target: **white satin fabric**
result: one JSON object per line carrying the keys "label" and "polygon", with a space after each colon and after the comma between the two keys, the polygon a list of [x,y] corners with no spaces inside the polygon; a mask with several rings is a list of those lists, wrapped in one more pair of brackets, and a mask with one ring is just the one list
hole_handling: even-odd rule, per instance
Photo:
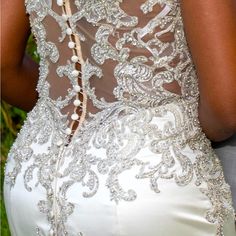
{"label": "white satin fabric", "polygon": [[[106,175],[99,174],[99,188],[97,193],[91,198],[84,198],[82,195],[83,189],[80,184],[74,184],[67,192],[68,202],[73,203],[75,207],[73,214],[67,219],[66,226],[69,236],[87,236],[217,236],[216,225],[209,222],[205,218],[207,210],[211,209],[211,204],[208,198],[199,189],[194,183],[196,179],[194,178],[187,186],[181,186],[177,185],[174,179],[158,179],[160,193],[156,193],[150,189],[149,182],[147,179],[137,179],[135,177],[139,170],[135,167],[130,170],[123,173],[119,176],[120,185],[126,190],[131,188],[136,190],[137,195],[137,199],[131,202],[121,201],[117,204],[110,199],[110,194],[106,185]],[[24,186],[23,176],[25,171],[32,162],[32,160],[26,163],[22,163],[23,167],[21,172],[18,176],[14,187],[10,190],[9,185],[5,185],[5,200],[7,213],[11,229],[12,236],[32,236],[37,235],[36,226],[38,226],[41,230],[39,235],[49,235],[50,226],[45,215],[39,212],[37,205],[39,201],[45,198],[45,189],[33,182],[31,183],[32,191],[28,192]],[[137,159],[153,162],[159,158],[157,154],[152,153],[146,146],[137,155]],[[233,218],[229,218],[224,225],[224,236],[234,236],[235,234]],[[182,153],[194,161],[197,154],[188,147]],[[99,156],[104,156],[104,150],[98,149],[91,145],[90,153]],[[164,124],[174,118],[169,114],[164,118],[156,118],[155,122]],[[9,159],[6,168],[6,174],[13,168],[13,160]],[[45,150],[40,146],[34,145],[34,152],[41,152],[46,150],[47,145],[44,146]],[[54,189],[58,189],[66,179],[59,179]],[[57,215],[61,213],[55,210],[53,214]],[[56,235],[60,235],[59,231]]]}

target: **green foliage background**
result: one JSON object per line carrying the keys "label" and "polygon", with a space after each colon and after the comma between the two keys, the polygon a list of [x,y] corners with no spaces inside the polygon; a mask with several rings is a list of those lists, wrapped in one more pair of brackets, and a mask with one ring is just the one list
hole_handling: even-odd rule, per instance
{"label": "green foliage background", "polygon": [[[10,105],[3,101],[1,101],[1,121],[0,119],[1,125],[1,192],[0,196],[1,218],[1,236],[9,236],[11,235],[9,229],[4,205],[3,194],[4,169],[5,164],[7,159],[7,155],[11,146],[15,140],[16,136],[20,129],[22,124],[26,117],[26,113],[23,111],[17,108]],[[30,55],[34,60],[38,62],[39,61],[39,57],[36,51],[36,45],[32,36],[32,34],[29,38],[26,49],[26,53]]]}

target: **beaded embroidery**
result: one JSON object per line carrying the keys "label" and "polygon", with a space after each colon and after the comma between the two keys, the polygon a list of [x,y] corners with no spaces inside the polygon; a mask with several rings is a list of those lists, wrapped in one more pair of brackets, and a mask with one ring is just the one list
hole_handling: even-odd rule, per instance
{"label": "beaded embroidery", "polygon": [[[229,188],[224,179],[220,164],[199,126],[197,110],[198,95],[197,78],[185,39],[179,3],[177,0],[147,0],[139,6],[144,15],[151,13],[157,4],[161,7],[160,12],[143,26],[138,25],[140,20],[137,16],[130,15],[121,9],[122,0],[74,0],[77,11],[71,14],[68,0],[57,0],[57,5],[62,8],[62,16],[52,10],[52,0],[26,0],[26,8],[30,16],[32,31],[36,38],[40,58],[40,75],[37,87],[40,97],[38,103],[30,113],[9,154],[9,159],[14,160],[15,165],[13,170],[6,174],[6,181],[13,187],[24,162],[33,161],[24,173],[24,183],[27,190],[32,191],[31,182],[37,172],[38,183],[45,188],[47,196],[38,203],[39,211],[46,215],[51,227],[50,235],[68,235],[66,224],[67,219],[74,212],[74,205],[67,201],[66,193],[74,183],[80,183],[86,189],[82,195],[87,198],[93,197],[99,189],[99,175],[106,175],[107,179],[106,183],[111,199],[117,203],[121,201],[133,201],[138,197],[134,189],[124,190],[119,182],[119,175],[135,166],[140,168],[135,178],[149,180],[151,189],[155,192],[159,192],[158,179],[174,179],[177,185],[185,186],[193,180],[194,176],[197,178],[196,185],[210,200],[212,207],[206,214],[207,221],[217,224],[217,236],[223,235],[224,219],[233,213]],[[61,31],[58,42],[62,42],[69,38],[68,46],[73,54],[66,64],[57,66],[56,73],[58,78],[67,77],[71,86],[64,98],[51,99],[49,90],[51,85],[48,80],[50,64],[57,63],[61,55],[55,43],[47,40],[47,31],[43,21],[47,15],[57,22]],[[96,90],[90,85],[93,78],[103,78],[103,67],[109,59],[116,62],[113,73],[117,83],[113,91],[116,101],[110,102],[96,96]],[[82,58],[80,42],[86,42],[86,35],[76,25],[83,19],[96,28],[95,41],[90,50],[91,58]],[[161,155],[161,160],[157,163],[146,162],[135,157],[147,145],[150,151]],[[67,115],[60,111],[71,103],[82,109],[81,113],[74,112],[71,116],[72,121],[81,121],[74,134]],[[85,118],[87,96],[100,111]],[[166,122],[163,128],[153,122],[156,117],[163,118],[167,113],[173,115],[173,121]],[[105,150],[106,158],[91,155],[89,151],[91,145],[96,148]],[[181,153],[187,145],[197,154],[194,161]],[[176,82],[180,88],[180,94],[169,91],[164,85]],[[54,189],[57,179],[68,177],[58,190]],[[34,153],[32,146],[36,144],[42,146],[43,153]],[[144,50],[142,55],[131,56],[134,49]],[[168,33],[172,40],[165,41],[160,38]],[[62,168],[65,158],[70,160],[68,166]],[[176,171],[177,163],[181,168],[181,173]],[[110,37],[117,38],[115,43],[110,41]],[[80,231],[69,235],[83,235]],[[36,234],[41,235],[40,227]],[[81,71],[76,66],[79,62]],[[153,36],[147,40],[148,34]]]}

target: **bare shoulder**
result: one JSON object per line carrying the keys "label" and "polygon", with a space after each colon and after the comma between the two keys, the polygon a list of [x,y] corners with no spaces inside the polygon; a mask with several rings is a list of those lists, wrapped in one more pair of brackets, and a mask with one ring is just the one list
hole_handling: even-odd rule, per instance
{"label": "bare shoulder", "polygon": [[[24,47],[29,35],[30,31],[29,20],[25,10],[24,0],[16,0],[12,1],[4,0],[1,3],[1,29],[2,33],[1,40],[1,46],[2,58],[1,65],[3,66],[8,64],[8,62],[12,64],[17,63],[21,60],[22,55],[25,49]],[[14,57],[11,56],[14,52]]]}

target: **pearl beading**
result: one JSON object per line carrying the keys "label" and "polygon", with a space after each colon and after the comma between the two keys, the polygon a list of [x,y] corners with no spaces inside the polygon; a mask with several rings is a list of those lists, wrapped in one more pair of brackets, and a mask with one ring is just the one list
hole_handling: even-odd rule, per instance
{"label": "pearl beading", "polygon": [[[66,8],[66,0],[57,0],[56,2],[59,7],[62,7],[62,12],[63,12],[61,16],[67,23],[68,27],[66,30],[66,34],[69,38],[70,40],[68,44],[68,48],[72,50],[73,54],[70,58],[71,62],[75,64],[75,69],[71,71],[71,76],[78,80],[79,79],[81,78],[81,71],[80,71],[76,69],[76,65],[78,62],[81,66],[81,62],[80,59],[77,54],[77,49],[76,44],[73,40],[73,37],[75,37],[74,33],[71,27],[70,26],[69,21],[70,15],[68,15]],[[77,110],[81,108],[82,112],[84,107],[83,105],[83,101],[80,100],[79,95],[80,94],[84,95],[82,89],[80,85],[75,85],[74,87],[73,85],[73,89],[77,94],[75,99],[73,102],[74,107],[75,105],[74,111],[70,118],[71,118],[72,122],[70,125],[70,127],[66,128],[65,133],[65,134],[70,135],[72,135],[72,128],[74,124],[74,122],[78,122],[79,124],[80,118],[81,118],[77,112]],[[64,143],[59,142],[57,146],[61,146]]]}
{"label": "pearl beading", "polygon": [[[62,26],[61,42],[66,37],[72,36],[75,42],[69,42],[71,49],[76,49],[77,55],[81,55],[79,41],[86,41],[86,36],[74,27],[80,24],[80,20],[85,21],[96,29],[95,41],[90,50],[91,57],[98,65],[92,64],[80,57],[83,63],[83,94],[83,104],[85,104],[87,94],[93,105],[102,111],[95,114],[92,120],[76,130],[74,144],[67,148],[73,152],[63,157],[73,159],[65,173],[64,187],[60,189],[53,186],[54,180],[61,177],[57,167],[61,157],[61,150],[66,149],[61,140],[66,144],[68,136],[62,137],[62,132],[72,133],[71,129],[67,129],[64,117],[57,113],[59,108],[64,107],[58,103],[52,107],[48,85],[45,81],[48,74],[48,64],[56,62],[59,55],[59,51],[55,43],[48,60],[48,41],[45,37],[47,28],[43,23],[43,17],[52,13],[51,1],[39,1],[40,4],[27,0],[26,8],[30,15],[33,32],[37,39],[41,61],[40,68],[43,72],[36,89],[44,100],[38,105],[30,115],[10,154],[16,163],[13,171],[7,174],[9,182],[13,185],[19,173],[23,171],[23,165],[30,160],[34,163],[24,172],[24,183],[27,191],[31,191],[30,184],[32,177],[37,178],[39,186],[44,187],[47,192],[47,200],[37,203],[41,213],[47,214],[48,220],[52,226],[51,234],[58,235],[60,226],[60,235],[72,235],[66,232],[67,219],[72,214],[74,205],[66,199],[67,192],[72,184],[81,184],[81,188],[86,188],[84,197],[93,197],[101,185],[99,177],[94,171],[95,169],[106,178],[107,186],[110,192],[112,201],[131,200],[136,197],[133,190],[127,192],[119,182],[119,176],[137,164],[141,172],[136,177],[150,179],[150,188],[158,193],[158,179],[167,176],[162,174],[171,163],[171,168],[175,166],[172,160],[172,155],[182,169],[179,178],[172,171],[168,177],[174,180],[181,186],[186,185],[194,173],[198,179],[196,183],[211,202],[211,206],[206,213],[206,220],[210,223],[217,222],[217,236],[222,236],[224,219],[229,216],[230,192],[225,188],[223,174],[219,173],[221,168],[210,146],[204,136],[200,137],[194,129],[198,127],[197,110],[198,92],[197,79],[184,35],[183,24],[178,0],[145,0],[140,9],[145,15],[152,11],[153,7],[157,4],[161,7],[167,5],[171,6],[171,13],[161,18],[156,17],[151,19],[143,32],[138,24],[140,17],[128,14],[120,7],[122,0],[102,0],[98,1],[86,0],[71,1],[75,6],[75,13],[70,15],[69,0],[59,1],[59,5],[64,6],[68,14],[52,15],[56,22]],[[101,78],[106,65],[106,61],[111,59],[118,64],[113,72],[117,82],[117,87],[112,91],[118,101],[109,103],[97,97],[89,82],[92,75]],[[169,122],[164,126],[164,130],[160,130],[151,124],[150,109],[156,107],[153,119],[165,117],[165,112],[169,113],[171,107],[167,106],[168,110],[159,109],[160,104],[173,104],[178,98],[165,89],[163,84],[174,81],[178,82],[182,92],[183,105],[180,114],[189,116],[182,120],[172,107],[176,123]],[[162,156],[162,165],[155,167],[153,163],[144,163],[146,167],[135,161],[137,153],[143,148],[148,146],[153,153],[157,153]],[[151,53],[151,57],[142,56],[130,61],[132,50],[141,46]],[[31,149],[31,144],[36,143],[41,145],[52,142],[50,147],[45,153],[42,149],[41,157]],[[186,145],[198,153],[195,163],[191,165],[190,159],[180,153],[186,150]],[[71,76],[73,62],[58,69],[59,78],[65,71],[70,76],[71,83],[75,77]],[[91,146],[97,148],[104,148],[104,158],[99,155],[88,156]],[[158,37],[167,33],[173,33],[173,41],[162,42]],[[74,35],[66,35],[66,20],[70,21]],[[147,136],[153,145],[143,145],[143,135]],[[140,38],[149,32],[155,36],[146,41]],[[70,180],[71,185],[66,184],[73,168],[77,179],[73,176]],[[46,180],[45,176],[45,168],[53,170]],[[130,114],[133,119],[122,118],[121,124],[118,117]],[[123,130],[130,130],[135,137],[125,134]],[[118,32],[121,27],[127,30],[123,35]],[[118,40],[114,44],[110,42],[108,36]],[[176,65],[171,64],[174,58],[180,59]],[[31,176],[32,168],[38,172],[36,176]],[[71,94],[66,105],[74,98],[74,93]],[[64,197],[57,200],[53,192],[53,188],[56,195]],[[124,144],[123,140],[127,140],[127,149],[124,149]],[[76,83],[72,83],[73,89],[78,89]],[[80,119],[79,127],[85,110],[83,106],[83,112]],[[127,51],[127,45],[132,47]],[[145,111],[140,110],[140,105]],[[88,178],[95,181],[87,181]],[[91,137],[94,141],[90,143]],[[52,204],[52,197],[55,204]],[[104,64],[104,68],[99,67]]]}

